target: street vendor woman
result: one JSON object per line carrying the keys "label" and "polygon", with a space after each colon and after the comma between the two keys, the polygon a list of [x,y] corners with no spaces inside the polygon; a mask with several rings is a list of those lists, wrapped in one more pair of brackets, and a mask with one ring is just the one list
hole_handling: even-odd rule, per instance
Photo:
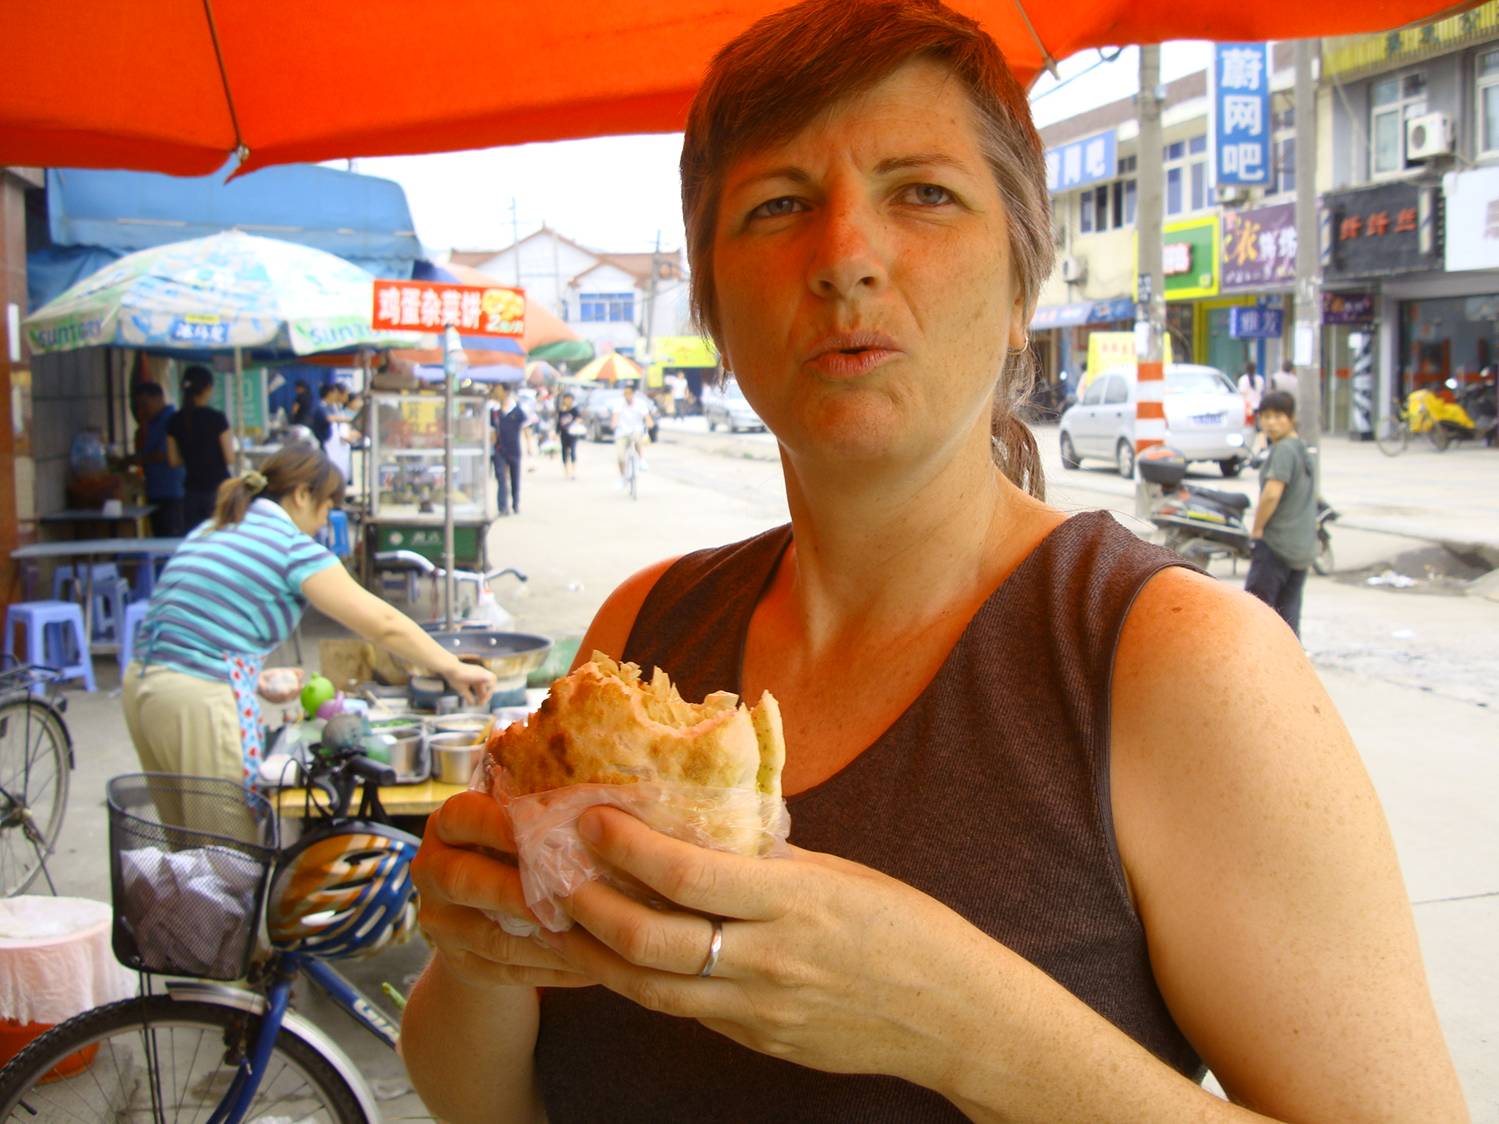
{"label": "street vendor woman", "polygon": [[496,682],[490,671],[458,661],[408,616],[361,588],[326,547],[313,540],[345,486],[342,475],[320,448],[296,443],[273,454],[261,468],[229,479],[220,487],[213,518],[194,531],[172,556],[157,583],[136,645],[137,659],[126,669],[122,691],[129,732],[145,770],[255,780],[262,752],[257,687],[263,659],[291,636],[307,603],[359,635],[444,678],[472,704],[487,700]]}
{"label": "street vendor woman", "polygon": [[[792,853],[782,860],[726,855],[667,838],[615,808],[586,811],[578,828],[598,856],[668,904],[652,909],[597,881],[565,900],[576,927],[543,940],[509,937],[486,913],[528,917],[502,810],[487,794],[459,794],[434,815],[415,866],[423,926],[437,949],[410,996],[400,1045],[413,1082],[435,1116],[451,1121],[890,1121],[1464,1120],[1467,1113],[1432,1004],[1390,834],[1351,739],[1290,630],[1268,608],[1138,539],[1103,512],[1069,515],[1045,503],[1037,447],[1016,411],[1032,376],[1025,332],[1054,255],[1043,152],[1023,91],[978,25],[933,0],[810,0],[755,24],[716,56],[687,119],[681,167],[695,312],[780,448],[792,522],[746,541],[659,563],[629,579],[604,602],[582,646],[667,671],[690,700],[720,688],[753,700],[769,688],[784,716]],[[1200,1087],[1206,1064],[1237,1105]]]}

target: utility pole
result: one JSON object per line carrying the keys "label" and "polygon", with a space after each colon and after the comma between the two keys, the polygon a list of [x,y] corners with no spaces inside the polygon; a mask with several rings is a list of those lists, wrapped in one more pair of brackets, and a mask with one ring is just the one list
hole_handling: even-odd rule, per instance
{"label": "utility pole", "polygon": [[1313,68],[1321,40],[1301,39],[1295,43],[1295,84],[1294,88],[1297,251],[1293,347],[1293,360],[1297,374],[1297,431],[1310,453],[1313,469],[1314,494],[1320,494],[1320,449],[1322,397],[1320,245],[1316,187],[1318,133],[1317,94]]}
{"label": "utility pole", "polygon": [[642,360],[642,370],[654,361],[654,318],[660,263],[661,232],[657,230],[655,247],[652,253],[644,319],[640,335],[644,338],[645,344]]}
{"label": "utility pole", "polygon": [[1161,111],[1163,98],[1160,77],[1160,47],[1156,45],[1140,46],[1139,64],[1137,186],[1137,245],[1138,283],[1136,313],[1137,393],[1135,436],[1136,515],[1147,519],[1151,504],[1151,488],[1140,475],[1138,457],[1147,449],[1165,442],[1164,391],[1164,343],[1166,312],[1163,267],[1163,184]]}
{"label": "utility pole", "polygon": [[519,244],[517,204],[516,197],[511,197],[510,208],[512,223],[512,246],[514,265],[514,287],[521,288],[521,270]]}

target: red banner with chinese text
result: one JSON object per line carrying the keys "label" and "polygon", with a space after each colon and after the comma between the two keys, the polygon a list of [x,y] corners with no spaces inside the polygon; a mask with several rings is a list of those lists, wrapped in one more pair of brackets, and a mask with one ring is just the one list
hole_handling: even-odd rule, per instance
{"label": "red banner with chinese text", "polygon": [[519,338],[523,335],[526,299],[523,290],[509,287],[482,287],[428,282],[375,280],[373,290],[373,327],[384,330],[434,332],[451,325],[463,334]]}

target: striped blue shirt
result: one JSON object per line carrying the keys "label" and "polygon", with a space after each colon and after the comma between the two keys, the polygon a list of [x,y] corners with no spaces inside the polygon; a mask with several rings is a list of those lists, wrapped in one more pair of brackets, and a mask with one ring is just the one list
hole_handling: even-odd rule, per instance
{"label": "striped blue shirt", "polygon": [[331,552],[296,527],[288,513],[278,503],[260,497],[252,502],[242,523],[215,530],[206,521],[187,538],[170,559],[155,587],[137,646],[143,664],[158,664],[202,678],[229,681],[226,656],[264,656],[289,638],[306,606],[300,587],[307,578],[339,562]]}

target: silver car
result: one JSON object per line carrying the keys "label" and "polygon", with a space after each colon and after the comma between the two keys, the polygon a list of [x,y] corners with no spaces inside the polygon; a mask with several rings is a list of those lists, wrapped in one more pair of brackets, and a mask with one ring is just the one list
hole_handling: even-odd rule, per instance
{"label": "silver car", "polygon": [[721,388],[704,387],[702,407],[710,433],[721,424],[733,434],[741,430],[764,430],[766,427],[735,382],[729,381]]}
{"label": "silver car", "polygon": [[[1166,364],[1164,394],[1166,444],[1182,453],[1188,461],[1214,461],[1225,476],[1236,476],[1250,455],[1255,427],[1233,382],[1223,371],[1206,365]],[[1089,383],[1079,401],[1064,412],[1060,420],[1060,451],[1064,468],[1075,469],[1086,459],[1111,460],[1122,476],[1133,477],[1135,452],[1136,374],[1133,366],[1123,366],[1103,371]]]}

